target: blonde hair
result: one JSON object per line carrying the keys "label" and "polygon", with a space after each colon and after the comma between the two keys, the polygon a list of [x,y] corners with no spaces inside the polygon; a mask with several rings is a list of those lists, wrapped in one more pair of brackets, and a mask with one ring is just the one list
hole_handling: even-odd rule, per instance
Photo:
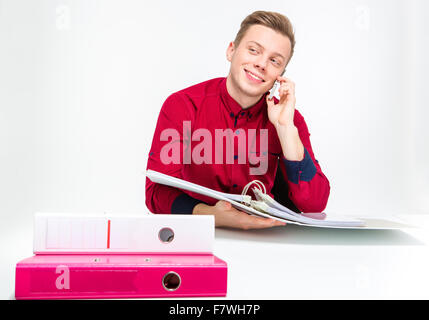
{"label": "blonde hair", "polygon": [[286,64],[287,65],[292,57],[294,51],[295,43],[295,39],[293,27],[289,19],[285,16],[281,14],[276,12],[264,11],[256,11],[246,17],[242,22],[239,30],[234,41],[234,45],[237,47],[240,43],[246,32],[252,25],[262,25],[270,28],[289,38],[291,45],[291,51],[289,59]]}

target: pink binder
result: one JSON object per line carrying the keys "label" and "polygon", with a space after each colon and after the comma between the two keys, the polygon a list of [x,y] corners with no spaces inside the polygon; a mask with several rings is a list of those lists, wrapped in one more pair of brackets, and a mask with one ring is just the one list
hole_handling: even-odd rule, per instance
{"label": "pink binder", "polygon": [[221,297],[226,296],[227,288],[227,266],[224,261],[211,254],[177,255],[173,254],[105,255],[88,254],[82,255],[54,255],[37,255],[23,260],[16,265],[15,298],[20,299],[60,299],[117,298],[170,297],[200,297],[205,296]]}

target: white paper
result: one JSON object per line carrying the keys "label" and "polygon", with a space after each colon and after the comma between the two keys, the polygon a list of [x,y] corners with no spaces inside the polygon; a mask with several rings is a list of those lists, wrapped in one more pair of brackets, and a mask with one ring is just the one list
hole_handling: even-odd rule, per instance
{"label": "white paper", "polygon": [[288,224],[294,224],[303,226],[329,228],[354,229],[400,229],[410,227],[414,227],[399,221],[385,217],[381,218],[359,217],[353,217],[330,214],[326,214],[326,218],[323,220],[309,218],[294,212],[278,203],[272,204],[267,213],[255,209],[237,201],[237,196],[239,200],[242,195],[224,193],[193,183],[152,170],[147,170],[146,175],[152,182],[158,183],[204,195],[219,200],[229,201],[235,208],[246,213],[276,220],[284,222]]}

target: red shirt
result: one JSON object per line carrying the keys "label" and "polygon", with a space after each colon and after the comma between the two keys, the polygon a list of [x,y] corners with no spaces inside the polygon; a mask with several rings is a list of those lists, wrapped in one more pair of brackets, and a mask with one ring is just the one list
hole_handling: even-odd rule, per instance
{"label": "red shirt", "polygon": [[[307,126],[302,115],[295,108],[294,121],[305,150],[305,158],[301,161],[290,161],[284,158],[277,132],[268,118],[265,95],[253,106],[244,110],[229,94],[226,87],[226,78],[216,78],[195,85],[172,94],[165,101],[160,112],[149,155],[147,168],[205,186],[223,192],[240,194],[247,183],[256,179],[262,181],[266,188],[268,194],[285,203],[289,203],[302,212],[322,212],[326,207],[330,191],[329,183],[313,153]],[[213,206],[218,200],[191,192],[155,183],[146,178],[146,204],[152,213],[192,213],[192,209],[197,203],[204,202]],[[221,146],[215,136],[220,132],[229,132],[229,136]],[[196,160],[192,153],[206,156],[204,162]],[[265,132],[268,137],[268,145],[259,142]],[[266,167],[254,162],[262,158],[268,162]],[[173,156],[173,148],[176,156],[169,159],[174,161],[166,164],[165,155]],[[260,174],[252,174],[252,169],[261,168]],[[285,185],[283,190],[275,186],[275,182]],[[228,141],[233,142],[233,148],[227,151]],[[273,195],[273,189],[282,190],[279,194]],[[201,148],[203,140],[207,149]],[[168,137],[165,132],[175,133]],[[199,135],[198,141],[196,133],[205,133]]]}

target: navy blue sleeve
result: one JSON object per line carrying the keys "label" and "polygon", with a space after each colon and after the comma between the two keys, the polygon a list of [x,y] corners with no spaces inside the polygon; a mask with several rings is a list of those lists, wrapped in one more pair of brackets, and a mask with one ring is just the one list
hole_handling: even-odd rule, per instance
{"label": "navy blue sleeve", "polygon": [[293,161],[287,160],[283,155],[282,159],[285,165],[286,171],[288,178],[288,180],[296,184],[300,181],[310,181],[315,175],[317,171],[316,167],[308,152],[304,146],[304,159],[300,161]]}
{"label": "navy blue sleeve", "polygon": [[205,203],[205,202],[194,198],[185,193],[184,193],[180,195],[173,201],[171,208],[171,214],[192,214],[194,208],[197,204],[201,203]]}

